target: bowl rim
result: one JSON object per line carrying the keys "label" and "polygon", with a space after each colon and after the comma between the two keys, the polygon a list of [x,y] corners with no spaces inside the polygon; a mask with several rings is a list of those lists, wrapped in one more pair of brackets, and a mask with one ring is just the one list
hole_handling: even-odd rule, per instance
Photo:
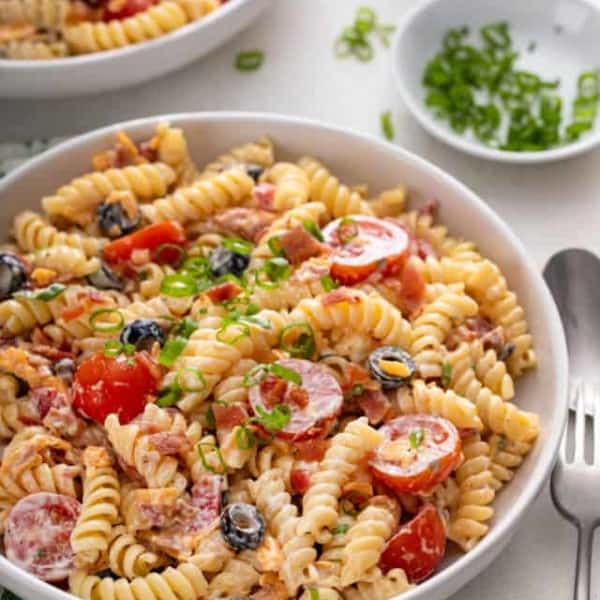
{"label": "bowl rim", "polygon": [[[544,485],[554,464],[567,416],[567,372],[568,358],[565,338],[557,308],[538,268],[520,240],[505,222],[467,186],[439,167],[405,149],[365,133],[307,118],[260,112],[214,111],[176,113],[133,119],[102,127],[60,143],[15,169],[0,181],[0,196],[14,182],[50,165],[55,158],[64,152],[70,152],[123,129],[133,131],[148,128],[165,121],[185,129],[186,124],[195,123],[237,124],[260,123],[266,131],[275,126],[293,126],[300,131],[305,128],[328,132],[345,139],[344,146],[354,140],[366,142],[375,148],[391,154],[408,169],[416,169],[430,174],[444,186],[455,191],[467,205],[484,216],[512,246],[531,283],[542,313],[555,360],[548,368],[555,372],[556,384],[553,394],[556,410],[553,420],[544,431],[545,437],[544,444],[531,473],[514,502],[507,508],[503,517],[473,549],[403,596],[407,600],[425,600],[428,593],[438,592],[446,585],[450,592],[457,590],[452,586],[452,581],[459,581],[459,587],[481,573],[507,542]],[[0,572],[10,580],[25,582],[30,589],[51,600],[72,600],[71,595],[34,577],[8,561],[4,555],[0,555]],[[463,570],[468,574],[461,579],[460,574]]]}
{"label": "bowl rim", "polygon": [[[529,151],[525,152],[505,151],[492,148],[454,133],[438,122],[433,115],[412,93],[403,73],[400,47],[405,36],[421,14],[436,5],[442,4],[445,0],[422,0],[403,17],[398,25],[391,44],[393,79],[404,103],[413,116],[428,133],[447,144],[456,148],[470,155],[499,162],[514,164],[537,164],[556,161],[576,156],[593,149],[600,145],[600,123],[595,129],[578,141],[553,149],[536,152]],[[600,5],[594,0],[576,0],[588,6],[597,13],[600,19]]]}
{"label": "bowl rim", "polygon": [[0,58],[0,72],[25,72],[33,76],[40,71],[46,73],[101,64],[117,59],[124,59],[137,53],[154,49],[158,51],[164,45],[174,43],[196,35],[201,35],[203,30],[239,11],[246,5],[260,0],[230,0],[207,15],[189,22],[178,28],[152,39],[117,48],[90,53],[47,60],[17,60]]}

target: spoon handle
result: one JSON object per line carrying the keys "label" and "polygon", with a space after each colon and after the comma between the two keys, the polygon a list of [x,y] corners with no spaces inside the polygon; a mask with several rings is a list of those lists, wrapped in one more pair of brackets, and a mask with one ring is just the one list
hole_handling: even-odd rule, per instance
{"label": "spoon handle", "polygon": [[575,589],[574,600],[590,600],[590,584],[592,545],[593,535],[594,528],[588,524],[578,524],[578,543],[575,576]]}

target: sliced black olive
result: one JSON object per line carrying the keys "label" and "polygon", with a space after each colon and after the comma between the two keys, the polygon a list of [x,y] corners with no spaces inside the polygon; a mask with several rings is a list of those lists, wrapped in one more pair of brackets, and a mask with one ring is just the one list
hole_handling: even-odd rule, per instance
{"label": "sliced black olive", "polygon": [[407,384],[410,379],[416,370],[416,365],[410,355],[400,348],[392,346],[385,346],[379,348],[371,353],[368,360],[369,369],[373,377],[382,385],[383,389],[395,389]]}
{"label": "sliced black olive", "polygon": [[515,344],[511,342],[510,342],[506,344],[502,347],[502,348],[498,354],[498,360],[502,361],[506,361],[514,353],[515,349]]}
{"label": "sliced black olive", "polygon": [[235,550],[255,549],[260,545],[265,533],[265,521],[263,516],[256,507],[242,502],[228,505],[221,514],[220,523],[221,532],[226,542]]}
{"label": "sliced black olive", "polygon": [[0,299],[4,299],[8,298],[15,292],[22,289],[27,282],[27,270],[24,264],[17,255],[11,252],[0,252]]}
{"label": "sliced black olive", "polygon": [[223,247],[217,247],[212,253],[209,258],[209,265],[213,276],[218,277],[228,274],[232,274],[236,276],[241,276],[248,266],[250,262],[250,256],[246,254],[237,253]]}
{"label": "sliced black olive", "polygon": [[253,163],[245,163],[244,168],[249,177],[251,177],[257,183],[265,168],[260,165]]}
{"label": "sliced black olive", "polygon": [[73,360],[69,358],[63,358],[56,362],[53,367],[55,375],[63,380],[66,384],[70,385],[72,382],[75,370],[75,364]]}
{"label": "sliced black olive", "polygon": [[87,276],[87,279],[89,283],[99,289],[104,289],[123,290],[124,284],[112,271],[106,264],[102,263],[99,270]]}
{"label": "sliced black olive", "polygon": [[149,319],[137,319],[128,323],[123,329],[120,335],[120,341],[124,344],[131,344],[138,350],[149,350],[156,341],[161,345],[165,342],[165,336],[163,331],[156,321]]}
{"label": "sliced black olive", "polygon": [[106,202],[99,205],[96,212],[98,225],[102,232],[110,238],[117,238],[133,231],[139,225],[140,219],[139,214],[132,218],[127,214],[123,206],[120,202]]}

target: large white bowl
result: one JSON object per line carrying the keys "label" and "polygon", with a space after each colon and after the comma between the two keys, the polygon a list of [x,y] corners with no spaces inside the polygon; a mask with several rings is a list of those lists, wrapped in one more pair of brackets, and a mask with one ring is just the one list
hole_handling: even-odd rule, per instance
{"label": "large white bowl", "polygon": [[[440,600],[449,596],[484,569],[505,546],[548,476],[554,461],[566,415],[567,380],[567,353],[559,317],[550,294],[532,260],[508,226],[469,189],[430,163],[401,149],[373,138],[311,121],[281,116],[243,113],[201,113],[157,117],[128,122],[95,131],[59,145],[18,169],[0,182],[0,224],[7,232],[14,213],[27,208],[37,208],[43,195],[88,169],[92,155],[108,146],[117,130],[124,129],[138,139],[150,137],[157,122],[166,119],[185,130],[195,160],[202,164],[232,146],[267,134],[273,138],[279,159],[296,159],[305,154],[316,154],[343,180],[350,183],[367,183],[373,192],[403,182],[421,198],[437,198],[441,204],[440,220],[454,233],[476,241],[483,252],[499,263],[525,307],[535,339],[540,368],[522,378],[517,388],[519,406],[539,413],[542,430],[539,440],[512,482],[504,488],[495,502],[496,514],[489,534],[469,555],[450,555],[439,573],[403,597],[407,600]],[[66,600],[72,597],[34,578],[0,557],[0,582],[28,600]]]}
{"label": "large white bowl", "polygon": [[63,97],[86,94],[92,94],[135,85],[180,68],[197,59],[231,38],[251,23],[271,4],[273,0],[231,0],[204,18],[186,25],[156,39],[113,50],[51,60],[14,60],[0,59],[0,97],[19,98]]}
{"label": "large white bowl", "polygon": [[[425,92],[422,82],[424,68],[441,46],[444,34],[451,28],[457,28],[467,25],[476,37],[479,27],[501,21],[508,21],[515,48],[521,53],[516,65],[521,69],[530,70],[546,79],[561,79],[559,92],[563,99],[563,122],[569,122],[579,74],[599,67],[600,61],[600,45],[597,40],[600,27],[600,2],[594,0],[423,0],[404,18],[395,35],[392,53],[394,76],[404,102],[413,115],[429,133],[460,150],[479,157],[503,162],[528,164],[552,161],[573,156],[597,147],[600,143],[600,120],[597,120],[593,130],[585,134],[576,142],[539,152],[513,152],[498,150],[487,146],[472,136],[458,134],[444,121],[438,120],[424,102]],[[533,41],[535,48],[531,52],[527,49]]]}

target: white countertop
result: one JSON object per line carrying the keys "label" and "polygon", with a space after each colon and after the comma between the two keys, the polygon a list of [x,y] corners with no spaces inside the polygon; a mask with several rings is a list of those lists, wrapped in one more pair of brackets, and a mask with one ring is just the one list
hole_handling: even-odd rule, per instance
{"label": "white countertop", "polygon": [[[517,232],[541,267],[554,251],[569,246],[581,246],[600,252],[600,150],[574,159],[544,166],[518,167],[491,163],[463,155],[428,136],[409,116],[392,85],[388,53],[378,45],[374,62],[363,64],[352,60],[338,61],[332,53],[332,43],[344,25],[351,22],[356,8],[363,4],[375,7],[383,22],[397,22],[415,0],[275,0],[274,8],[238,38],[197,63],[154,82],[118,93],[60,101],[0,101],[0,141],[69,135],[130,118],[183,111],[232,110],[276,112],[309,117],[379,135],[379,115],[385,110],[393,110],[397,143],[439,165],[479,193]],[[464,600],[563,600],[571,597],[575,549],[575,531],[555,513],[547,489],[532,507],[521,530],[494,564],[454,598]],[[258,73],[240,74],[231,65],[238,51],[259,48],[266,52],[266,62]],[[592,600],[600,600],[600,534],[596,544],[596,564]]]}

